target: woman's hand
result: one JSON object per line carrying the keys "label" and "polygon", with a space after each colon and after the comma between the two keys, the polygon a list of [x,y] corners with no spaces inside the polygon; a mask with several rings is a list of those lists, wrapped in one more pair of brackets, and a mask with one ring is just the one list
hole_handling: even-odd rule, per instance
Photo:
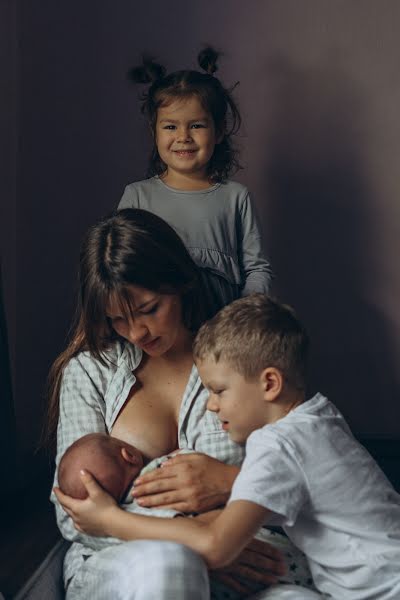
{"label": "woman's hand", "polygon": [[226,503],[234,481],[239,471],[239,467],[225,464],[209,456],[198,453],[178,455],[161,464],[161,467],[135,480],[134,487],[132,494],[141,506],[148,507],[157,507],[168,508],[188,513],[208,511]]}
{"label": "woman's hand", "polygon": [[284,556],[278,549],[266,542],[254,538],[242,552],[234,562],[226,567],[216,570],[212,572],[214,578],[219,580],[243,595],[243,597],[252,593],[255,591],[251,584],[255,582],[269,585],[277,583],[278,579],[286,573],[286,566]]}
{"label": "woman's hand", "polygon": [[81,471],[81,479],[88,493],[88,497],[83,500],[76,499],[63,493],[59,488],[53,488],[59,502],[67,514],[73,519],[75,527],[78,531],[95,536],[108,536],[106,525],[112,520],[112,513],[116,510],[121,510],[112,496],[105,492],[90,473],[86,471]]}

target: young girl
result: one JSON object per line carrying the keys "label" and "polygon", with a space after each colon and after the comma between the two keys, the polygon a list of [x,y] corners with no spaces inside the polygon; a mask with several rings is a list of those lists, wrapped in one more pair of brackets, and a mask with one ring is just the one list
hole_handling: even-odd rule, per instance
{"label": "young girl", "polygon": [[132,70],[131,75],[134,82],[151,83],[149,90],[143,97],[142,110],[148,121],[153,135],[153,146],[147,179],[128,185],[120,202],[119,208],[144,208],[165,219],[179,234],[196,264],[201,267],[202,277],[213,306],[217,310],[239,296],[255,292],[268,292],[271,276],[270,267],[262,252],[260,233],[248,190],[241,184],[228,180],[228,176],[239,167],[231,137],[238,131],[241,121],[238,109],[230,93],[213,74],[217,69],[218,53],[207,47],[198,56],[199,65],[205,72],[186,70],[165,74],[165,68],[149,60],[144,60],[143,65]]}

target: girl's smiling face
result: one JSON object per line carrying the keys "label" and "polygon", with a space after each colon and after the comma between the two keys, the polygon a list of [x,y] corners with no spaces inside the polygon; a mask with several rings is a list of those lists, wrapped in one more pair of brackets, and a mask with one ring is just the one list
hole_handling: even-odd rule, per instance
{"label": "girl's smiling face", "polygon": [[164,182],[178,189],[200,189],[210,186],[207,176],[207,166],[213,154],[215,146],[218,141],[213,120],[210,114],[206,112],[196,96],[183,99],[177,99],[166,105],[160,107],[157,112],[156,131],[156,145],[161,159],[167,165],[167,169],[162,178]]}

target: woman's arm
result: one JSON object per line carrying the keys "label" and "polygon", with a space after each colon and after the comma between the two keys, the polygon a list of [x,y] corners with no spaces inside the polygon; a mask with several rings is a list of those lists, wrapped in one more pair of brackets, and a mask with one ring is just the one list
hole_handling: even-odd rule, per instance
{"label": "woman's arm", "polygon": [[220,568],[232,562],[250,541],[258,529],[266,520],[269,514],[267,509],[251,502],[240,500],[232,502],[209,524],[195,519],[179,518],[170,520],[134,515],[120,509],[113,498],[102,489],[88,472],[84,472],[81,476],[88,492],[88,498],[84,500],[75,500],[56,490],[57,495],[64,508],[73,519],[78,530],[94,535],[107,535],[126,540],[145,539],[164,539],[187,545],[202,556],[210,568]]}
{"label": "woman's arm", "polygon": [[188,513],[198,513],[208,511],[225,504],[229,497],[233,483],[239,471],[239,467],[235,465],[227,465],[216,459],[200,453],[178,455],[164,463],[157,469],[135,480],[135,484],[132,494],[140,505],[146,507],[156,507],[169,508]]}

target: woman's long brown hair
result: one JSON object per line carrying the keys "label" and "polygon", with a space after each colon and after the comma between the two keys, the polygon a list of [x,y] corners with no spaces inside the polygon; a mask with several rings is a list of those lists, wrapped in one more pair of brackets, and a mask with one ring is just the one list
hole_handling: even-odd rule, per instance
{"label": "woman's long brown hair", "polygon": [[88,351],[97,360],[106,363],[105,351],[118,336],[114,332],[106,315],[106,309],[111,295],[119,298],[124,314],[131,314],[129,285],[135,285],[160,293],[175,293],[180,295],[182,303],[182,316],[184,324],[194,334],[204,320],[211,316],[203,294],[198,270],[180,238],[166,222],[152,213],[139,209],[124,209],[101,221],[89,229],[83,241],[80,257],[79,282],[80,286],[76,324],[67,347],[57,358],[51,368],[48,379],[48,407],[43,439],[44,444],[54,450],[59,412],[59,396],[64,369],[71,359],[83,351]]}

